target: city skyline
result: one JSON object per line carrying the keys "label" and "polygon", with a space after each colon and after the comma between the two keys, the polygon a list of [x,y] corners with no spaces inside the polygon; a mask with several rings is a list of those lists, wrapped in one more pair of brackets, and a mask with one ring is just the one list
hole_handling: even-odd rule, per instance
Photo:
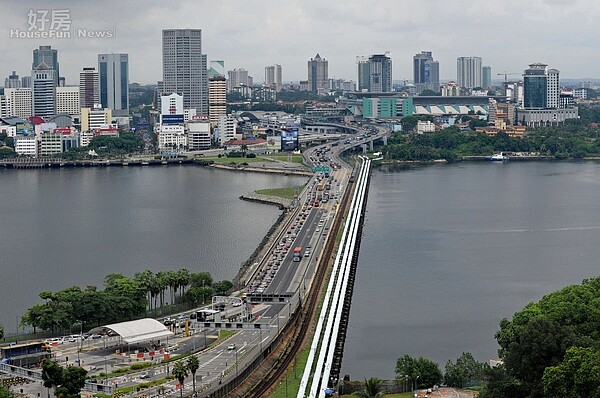
{"label": "city skyline", "polygon": [[[61,67],[60,75],[66,77],[66,85],[77,85],[80,68],[93,64],[98,53],[128,53],[130,57],[130,82],[155,85],[162,77],[161,38],[162,29],[186,28],[201,29],[203,33],[203,52],[211,59],[224,59],[228,70],[245,67],[250,75],[262,78],[265,65],[281,64],[286,73],[284,82],[306,80],[306,60],[318,53],[329,62],[329,77],[356,81],[356,55],[390,52],[393,63],[394,80],[412,80],[412,56],[424,50],[432,51],[439,62],[441,80],[456,80],[456,58],[465,55],[481,56],[484,64],[491,66],[493,80],[501,79],[497,74],[504,71],[523,73],[529,63],[542,62],[558,67],[565,78],[583,79],[600,77],[596,70],[596,47],[593,22],[600,13],[600,5],[590,0],[567,2],[562,0],[510,1],[485,5],[485,9],[473,7],[473,1],[459,0],[449,5],[424,1],[416,3],[405,1],[381,1],[376,6],[360,1],[332,4],[313,1],[301,2],[266,0],[259,4],[230,1],[198,5],[189,1],[167,3],[150,0],[141,9],[137,3],[126,3],[109,0],[100,4],[80,4],[72,1],[56,2],[29,1],[2,5],[7,22],[0,33],[7,39],[1,41],[0,75],[7,78],[14,69],[21,77],[29,73],[31,62],[31,51],[45,44],[58,50]],[[28,30],[28,11],[69,9],[73,28],[114,30],[114,38],[87,38],[35,39],[10,38],[11,29]],[[437,7],[436,14],[445,16],[432,24],[431,6]],[[418,38],[407,45],[404,35]],[[576,56],[581,62],[569,62]]]}

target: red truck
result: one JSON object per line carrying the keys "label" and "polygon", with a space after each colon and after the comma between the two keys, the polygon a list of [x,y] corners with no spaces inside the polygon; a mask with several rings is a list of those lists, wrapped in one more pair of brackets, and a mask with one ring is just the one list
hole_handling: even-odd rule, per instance
{"label": "red truck", "polygon": [[301,254],[302,248],[299,246],[294,248],[293,257],[293,261],[295,262],[299,262],[301,259]]}

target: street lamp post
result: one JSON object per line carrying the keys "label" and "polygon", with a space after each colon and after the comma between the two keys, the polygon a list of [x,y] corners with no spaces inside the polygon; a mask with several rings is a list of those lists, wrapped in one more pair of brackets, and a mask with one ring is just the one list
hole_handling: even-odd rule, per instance
{"label": "street lamp post", "polygon": [[235,362],[236,372],[236,381],[238,377],[238,350],[236,346],[235,353],[235,358],[236,364]]}
{"label": "street lamp post", "polygon": [[417,375],[414,382],[414,387],[413,391],[414,397],[417,397],[417,392],[418,384],[417,386],[418,380],[418,379],[420,376],[421,375]]}

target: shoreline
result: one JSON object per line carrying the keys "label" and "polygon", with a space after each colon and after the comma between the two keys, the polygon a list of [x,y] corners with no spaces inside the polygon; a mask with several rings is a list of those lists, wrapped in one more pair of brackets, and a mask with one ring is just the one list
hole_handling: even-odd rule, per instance
{"label": "shoreline", "polygon": [[[388,165],[409,165],[432,164],[444,164],[464,162],[490,162],[487,156],[466,156],[450,161],[445,159],[427,160],[382,160],[374,164],[379,166]],[[600,161],[600,157],[568,158],[558,158],[554,156],[516,156],[512,157],[509,157],[508,163],[513,162],[533,162],[537,161],[542,162],[566,161],[577,162]]]}

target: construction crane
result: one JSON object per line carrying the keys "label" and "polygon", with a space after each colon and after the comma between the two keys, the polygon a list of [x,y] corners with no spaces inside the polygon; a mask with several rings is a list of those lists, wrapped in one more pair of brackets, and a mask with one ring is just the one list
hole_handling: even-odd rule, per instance
{"label": "construction crane", "polygon": [[512,72],[500,72],[502,73],[497,73],[498,76],[504,76],[504,80],[506,84],[507,80],[508,75],[522,75],[522,73]]}

